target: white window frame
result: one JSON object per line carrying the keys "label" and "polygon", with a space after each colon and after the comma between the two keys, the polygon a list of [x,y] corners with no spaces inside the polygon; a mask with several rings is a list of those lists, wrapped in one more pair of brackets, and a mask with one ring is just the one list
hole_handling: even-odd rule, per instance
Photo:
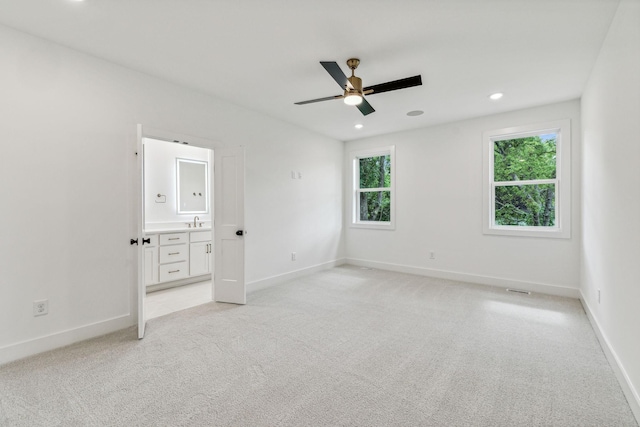
{"label": "white window frame", "polygon": [[[484,160],[483,165],[485,181],[483,188],[483,234],[534,237],[570,238],[571,200],[571,124],[569,119],[487,131],[483,133]],[[503,184],[494,181],[494,143],[499,140],[522,138],[549,133],[557,133],[556,160],[556,179],[518,181],[519,185],[542,184],[555,184],[555,226],[551,227],[527,226],[504,226],[495,224],[495,187],[503,185],[513,185],[513,182]]]}
{"label": "white window frame", "polygon": [[[351,227],[358,228],[393,230],[395,229],[395,205],[396,201],[395,184],[395,146],[388,146],[376,148],[354,151],[350,154],[352,173],[352,210]],[[359,160],[363,158],[382,156],[390,156],[390,187],[359,189],[360,178],[359,173]],[[379,191],[390,191],[390,221],[362,221],[359,219],[360,205],[360,199],[359,194],[362,192],[376,192]]]}

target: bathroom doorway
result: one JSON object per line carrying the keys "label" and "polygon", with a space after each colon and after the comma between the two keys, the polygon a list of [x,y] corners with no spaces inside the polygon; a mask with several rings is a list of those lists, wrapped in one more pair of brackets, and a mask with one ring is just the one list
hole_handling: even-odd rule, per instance
{"label": "bathroom doorway", "polygon": [[212,268],[213,264],[212,229],[213,219],[211,197],[213,170],[213,150],[190,145],[184,141],[172,142],[143,137],[143,153],[144,231],[148,242],[145,246],[145,278],[146,292],[145,309],[147,320],[176,311],[213,301]]}
{"label": "bathroom doorway", "polygon": [[143,134],[139,125],[138,154],[140,200],[139,231],[142,242],[138,251],[138,338],[144,337],[146,320],[179,310],[214,301],[241,304],[246,303],[246,290],[244,282],[244,150],[240,148],[225,148],[193,137],[163,138],[151,133]]}

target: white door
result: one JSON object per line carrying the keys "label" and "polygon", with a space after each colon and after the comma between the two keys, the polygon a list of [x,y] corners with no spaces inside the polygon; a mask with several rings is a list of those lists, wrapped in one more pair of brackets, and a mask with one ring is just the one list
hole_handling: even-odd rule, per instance
{"label": "white door", "polygon": [[143,154],[142,131],[142,126],[138,125],[136,150],[137,156],[137,172],[136,176],[137,192],[137,236],[139,240],[137,245],[138,253],[137,257],[138,275],[138,338],[141,339],[144,337],[146,323],[144,307],[145,307],[146,288],[145,271],[145,250],[143,244],[143,229],[144,219],[143,215],[144,209],[144,193],[143,188],[144,184],[143,175]]}
{"label": "white door", "polygon": [[214,150],[215,177],[214,208],[215,216],[214,237],[215,241],[214,296],[214,301],[241,304],[246,304],[246,289],[244,281],[244,148],[220,148]]}
{"label": "white door", "polygon": [[154,246],[155,247],[145,247],[145,260],[144,271],[145,285],[152,285],[158,283],[158,248]]}

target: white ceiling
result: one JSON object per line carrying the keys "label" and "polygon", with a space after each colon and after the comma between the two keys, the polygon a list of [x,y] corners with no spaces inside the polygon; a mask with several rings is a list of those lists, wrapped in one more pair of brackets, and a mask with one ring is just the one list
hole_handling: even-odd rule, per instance
{"label": "white ceiling", "polygon": [[[340,140],[349,140],[560,101],[580,97],[619,0],[219,0],[87,0],[81,3],[68,0],[0,0],[0,23],[231,102]],[[368,96],[376,112],[365,117],[354,107],[347,106],[339,100],[299,106],[293,102],[339,94],[340,89],[318,61],[338,61],[347,75],[346,60],[352,56],[362,60],[357,72],[366,86],[421,74],[424,86]],[[488,101],[489,93],[505,92],[502,101]],[[424,114],[415,118],[406,116],[410,110],[424,110]],[[365,125],[360,131],[353,128],[357,122]]]}

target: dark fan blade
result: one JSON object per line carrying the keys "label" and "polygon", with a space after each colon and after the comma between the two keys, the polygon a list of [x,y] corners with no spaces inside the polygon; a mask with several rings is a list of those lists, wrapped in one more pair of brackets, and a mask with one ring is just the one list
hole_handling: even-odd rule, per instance
{"label": "dark fan blade", "polygon": [[371,95],[384,92],[407,88],[410,87],[422,85],[421,75],[410,77],[393,81],[366,87],[362,90],[365,92],[369,90],[373,90]]}
{"label": "dark fan blade", "polygon": [[353,87],[345,75],[336,62],[321,61],[320,63],[339,85],[343,90],[347,87],[353,90]]}
{"label": "dark fan blade", "polygon": [[336,96],[331,96],[322,98],[304,101],[294,103],[297,105],[304,105],[306,104],[318,102],[330,100],[343,98],[345,96],[341,95],[334,95]]}
{"label": "dark fan blade", "polygon": [[363,98],[362,102],[358,105],[357,106],[357,107],[361,112],[365,116],[371,113],[375,112],[374,108],[368,103],[366,99]]}

